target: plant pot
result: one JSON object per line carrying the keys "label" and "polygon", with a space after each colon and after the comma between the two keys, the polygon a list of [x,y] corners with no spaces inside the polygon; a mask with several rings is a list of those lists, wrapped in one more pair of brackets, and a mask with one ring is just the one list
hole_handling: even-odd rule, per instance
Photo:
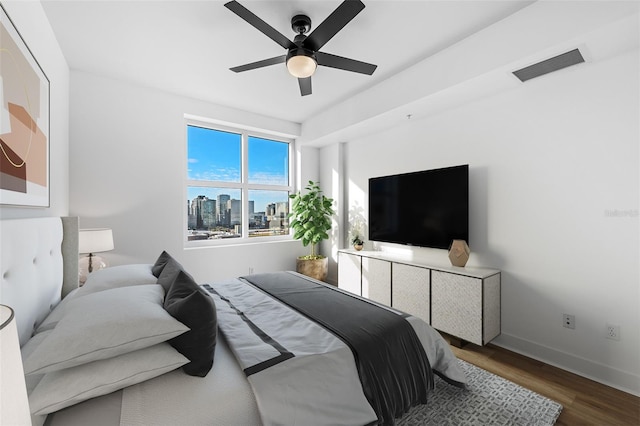
{"label": "plant pot", "polygon": [[296,258],[296,271],[302,274],[316,279],[321,281],[325,281],[327,277],[328,271],[328,258],[326,257],[316,259],[310,259]]}
{"label": "plant pot", "polygon": [[361,251],[363,248],[363,244],[354,244],[354,246],[353,246],[356,251]]}

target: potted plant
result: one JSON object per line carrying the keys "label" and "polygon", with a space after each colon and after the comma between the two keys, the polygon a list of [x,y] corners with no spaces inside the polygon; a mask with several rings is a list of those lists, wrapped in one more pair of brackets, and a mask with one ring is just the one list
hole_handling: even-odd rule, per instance
{"label": "potted plant", "polygon": [[359,235],[358,236],[357,234],[352,237],[351,242],[355,250],[359,251],[363,249],[363,246],[364,242]]}
{"label": "potted plant", "polygon": [[324,256],[317,254],[315,248],[318,243],[329,238],[328,232],[331,228],[331,217],[334,212],[332,208],[333,199],[323,195],[318,184],[310,180],[306,187],[307,193],[303,195],[299,192],[289,196],[292,200],[292,211],[288,216],[290,220],[290,226],[294,233],[294,238],[301,240],[305,247],[311,244],[311,255],[297,257],[296,268],[297,272],[323,281],[327,278],[328,264],[328,259]]}
{"label": "potted plant", "polygon": [[351,234],[351,243],[355,250],[359,251],[363,249],[364,242],[361,236],[362,234],[362,222],[358,219],[353,222]]}

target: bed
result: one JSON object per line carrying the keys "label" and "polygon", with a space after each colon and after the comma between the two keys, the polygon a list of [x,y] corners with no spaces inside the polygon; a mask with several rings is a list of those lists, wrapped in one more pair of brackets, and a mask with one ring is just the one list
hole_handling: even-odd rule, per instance
{"label": "bed", "polygon": [[84,286],[78,288],[77,218],[45,218],[5,220],[0,223],[2,284],[0,302],[15,309],[33,423],[51,425],[182,425],[339,424],[344,425],[391,424],[411,407],[428,401],[435,373],[454,386],[464,386],[466,378],[444,339],[421,319],[343,292],[336,288],[289,271],[232,278],[220,282],[196,284],[188,272],[165,251],[153,263],[116,266],[92,273]]}

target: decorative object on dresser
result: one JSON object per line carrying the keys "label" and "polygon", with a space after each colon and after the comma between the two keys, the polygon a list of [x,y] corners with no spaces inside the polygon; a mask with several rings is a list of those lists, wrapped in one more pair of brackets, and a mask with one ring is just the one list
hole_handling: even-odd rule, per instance
{"label": "decorative object on dresser", "polygon": [[358,236],[354,236],[352,239],[352,243],[355,250],[359,251],[363,249],[363,240]]}
{"label": "decorative object on dresser", "polygon": [[112,230],[108,228],[95,228],[91,229],[79,229],[79,253],[89,255],[84,257],[80,258],[79,265],[79,277],[80,285],[84,284],[89,274],[97,270],[105,268],[108,266],[106,261],[102,257],[93,255],[96,253],[109,251],[114,249]]}
{"label": "decorative object on dresser", "polygon": [[363,249],[364,242],[362,238],[363,233],[362,228],[363,228],[361,219],[356,219],[353,223],[351,233],[351,242],[355,250],[359,251]]}
{"label": "decorative object on dresser", "polygon": [[468,267],[462,270],[439,262],[423,263],[408,260],[382,252],[339,250],[338,257],[338,284],[339,288],[393,307],[422,319],[436,329],[446,333],[453,337],[452,344],[460,346],[467,342],[484,346],[500,334],[501,271],[495,269]]}
{"label": "decorative object on dresser", "polygon": [[14,311],[8,306],[0,305],[0,408],[0,425],[31,425],[31,420],[24,374],[20,352],[20,348]]}
{"label": "decorative object on dresser", "polygon": [[465,240],[453,240],[449,249],[448,256],[453,266],[464,267],[469,259],[470,250]]}
{"label": "decorative object on dresser", "polygon": [[292,200],[292,211],[289,215],[291,229],[293,229],[295,239],[300,239],[305,247],[311,244],[311,255],[297,257],[296,271],[303,274],[322,281],[326,280],[328,269],[328,260],[326,256],[316,254],[315,246],[322,241],[329,238],[328,232],[331,228],[331,217],[334,213],[332,206],[334,200],[323,195],[318,183],[310,181],[306,187],[307,193],[303,195],[299,192],[289,196]]}

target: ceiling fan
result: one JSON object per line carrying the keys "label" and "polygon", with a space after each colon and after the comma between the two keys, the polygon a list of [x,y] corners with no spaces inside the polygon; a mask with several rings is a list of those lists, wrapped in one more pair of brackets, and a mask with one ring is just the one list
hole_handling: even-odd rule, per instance
{"label": "ceiling fan", "polygon": [[367,63],[319,51],[329,40],[358,14],[366,6],[359,0],[346,0],[337,8],[307,37],[306,33],[311,29],[311,19],[305,15],[295,15],[291,20],[291,27],[297,35],[292,41],[236,1],[234,0],[225,4],[226,7],[284,48],[288,50],[287,54],[231,68],[235,72],[241,72],[286,62],[287,68],[292,75],[298,79],[301,95],[304,96],[312,93],[311,78],[318,65],[370,75],[375,71],[377,65]]}

